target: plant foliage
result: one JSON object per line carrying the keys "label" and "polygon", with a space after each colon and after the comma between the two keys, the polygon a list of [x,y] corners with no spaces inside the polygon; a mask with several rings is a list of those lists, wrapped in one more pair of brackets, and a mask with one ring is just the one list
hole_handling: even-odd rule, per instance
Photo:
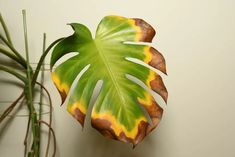
{"label": "plant foliage", "polygon": [[[43,70],[41,76],[41,83],[38,82],[38,77],[41,69],[43,69],[43,62],[46,56],[50,50],[55,44],[62,39],[55,40],[46,50],[45,48],[46,36],[44,33],[43,52],[41,56],[39,61],[36,65],[36,69],[34,71],[30,63],[29,54],[27,34],[26,15],[26,11],[24,10],[22,11],[23,15],[24,32],[25,42],[25,51],[26,57],[23,57],[21,53],[15,48],[13,44],[9,33],[6,25],[0,13],[0,23],[2,27],[4,34],[0,34],[0,54],[6,56],[12,62],[17,64],[9,65],[0,62],[0,71],[6,72],[14,76],[18,79],[23,82],[22,88],[22,92],[19,97],[8,106],[0,115],[0,125],[6,117],[13,111],[15,107],[19,104],[20,100],[24,100],[25,103],[22,105],[26,105],[28,110],[28,124],[26,129],[26,133],[24,141],[24,156],[31,157],[40,157],[41,135],[42,132],[41,127],[41,123],[49,127],[48,133],[48,141],[46,149],[46,157],[49,153],[50,140],[51,132],[54,138],[54,151],[52,156],[54,157],[56,152],[55,139],[54,132],[51,126],[52,120],[52,107],[50,95],[46,88],[43,85]],[[48,122],[42,119],[42,115],[43,95],[43,91],[45,91],[48,97],[49,105],[50,105],[49,118]],[[34,97],[37,93],[40,94],[39,111],[36,110],[35,97]],[[40,87],[39,93],[36,87],[36,85]],[[14,114],[11,115],[14,117]]]}
{"label": "plant foliage", "polygon": [[[74,23],[70,24],[74,30],[74,34],[64,39],[56,45],[52,53],[50,66],[51,64],[51,69],[61,57],[72,52],[77,52],[77,54],[60,64],[52,73],[52,77],[55,84],[62,97],[62,103],[64,102],[69,92],[74,81],[79,73],[89,64],[89,68],[82,75],[78,82],[75,82],[75,87],[69,96],[67,105],[67,109],[83,126],[89,103],[95,87],[99,80],[103,81],[101,89],[92,109],[91,118],[91,122],[92,126],[105,136],[118,140],[131,143],[135,145],[137,144],[158,125],[162,116],[163,110],[154,99],[152,95],[138,84],[127,77],[128,74],[140,80],[148,87],[160,95],[166,102],[168,94],[161,77],[157,72],[146,66],[133,62],[128,58],[135,58],[166,74],[165,61],[161,53],[154,48],[146,44],[146,42],[151,42],[155,34],[153,27],[141,19],[120,17],[121,16],[105,16],[98,26],[94,40],[91,33],[87,27],[78,23]],[[141,106],[150,114],[146,117]],[[152,122],[147,121],[149,115]]]}

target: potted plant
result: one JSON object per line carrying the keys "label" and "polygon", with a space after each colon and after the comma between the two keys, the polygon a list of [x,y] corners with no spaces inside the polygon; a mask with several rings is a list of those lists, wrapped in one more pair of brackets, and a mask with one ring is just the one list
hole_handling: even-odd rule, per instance
{"label": "potted plant", "polygon": [[[11,39],[9,32],[3,18],[0,13],[0,22],[5,36],[2,34],[0,34],[0,53],[5,56],[9,58],[13,62],[17,64],[9,65],[0,62],[0,70],[8,73],[14,76],[23,83],[22,92],[16,100],[12,101],[6,109],[1,113],[0,120],[0,124],[11,113],[21,100],[24,100],[23,106],[27,106],[28,113],[27,115],[28,119],[24,144],[25,147],[24,156],[31,157],[40,157],[41,134],[41,125],[44,124],[49,128],[48,133],[48,141],[46,151],[46,156],[48,156],[49,150],[51,134],[54,138],[54,149],[53,156],[55,156],[55,137],[54,132],[51,126],[52,120],[52,107],[50,95],[47,89],[43,86],[44,69],[44,65],[43,63],[46,56],[50,50],[55,44],[61,40],[60,38],[54,42],[46,49],[46,34],[44,34],[43,43],[43,52],[34,70],[30,63],[28,46],[27,31],[26,16],[26,12],[27,11],[23,10],[23,23],[24,29],[25,47],[25,51],[26,57],[22,56],[19,52],[14,46]],[[46,94],[48,99],[50,111],[49,112],[49,119],[50,120],[46,121],[42,119],[43,94],[43,90]],[[40,94],[39,109],[38,111],[35,101],[35,95]],[[38,77],[41,70],[41,81],[38,80]]]}

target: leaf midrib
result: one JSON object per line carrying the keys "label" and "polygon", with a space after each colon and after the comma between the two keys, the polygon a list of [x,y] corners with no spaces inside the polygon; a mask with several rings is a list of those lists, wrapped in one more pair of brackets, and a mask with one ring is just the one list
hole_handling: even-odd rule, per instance
{"label": "leaf midrib", "polygon": [[111,69],[111,66],[108,66],[108,62],[109,63],[107,59],[103,53],[102,54],[102,49],[99,45],[99,43],[97,43],[97,40],[94,40],[94,44],[100,57],[102,60],[106,68],[113,83],[118,95],[121,99],[122,104],[126,105],[126,103],[125,99],[122,95],[119,89],[120,89],[120,88],[115,77],[114,76]]}

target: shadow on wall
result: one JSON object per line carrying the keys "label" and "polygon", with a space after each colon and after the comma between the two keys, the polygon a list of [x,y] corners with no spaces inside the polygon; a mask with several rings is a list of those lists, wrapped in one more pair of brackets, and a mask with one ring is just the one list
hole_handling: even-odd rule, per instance
{"label": "shadow on wall", "polygon": [[[73,157],[111,157],[156,157],[156,151],[161,151],[162,147],[161,145],[162,141],[159,133],[159,128],[157,128],[145,138],[142,142],[137,145],[135,149],[132,148],[132,144],[130,144],[106,138],[91,126],[91,111],[96,98],[101,85],[102,84],[97,84],[93,93],[86,117],[83,132],[79,123],[70,115],[70,120],[72,120],[73,125],[78,125],[76,133],[71,136],[73,136],[71,141],[69,141],[69,146],[65,146],[66,148],[66,152],[69,152],[69,154],[64,154],[64,150],[62,153],[62,149],[58,148],[57,156],[60,157],[66,156]],[[60,146],[58,146],[63,148],[62,141],[57,141]],[[71,133],[71,130],[66,130],[66,133]],[[74,129],[72,132],[74,133]]]}
{"label": "shadow on wall", "polygon": [[[153,153],[150,153],[154,151],[155,151],[159,142],[158,141],[156,137],[151,134],[146,137],[139,145],[137,145],[135,149],[132,149],[132,145],[103,137],[99,132],[92,128],[90,124],[89,125],[90,119],[87,119],[87,123],[84,128],[84,129],[80,134],[74,135],[74,139],[78,139],[76,140],[71,141],[71,147],[77,147],[75,148],[71,148],[72,151],[68,151],[72,154],[68,156],[73,156],[92,157],[92,156],[99,157],[152,157]],[[158,133],[156,129],[153,133],[154,134]]]}

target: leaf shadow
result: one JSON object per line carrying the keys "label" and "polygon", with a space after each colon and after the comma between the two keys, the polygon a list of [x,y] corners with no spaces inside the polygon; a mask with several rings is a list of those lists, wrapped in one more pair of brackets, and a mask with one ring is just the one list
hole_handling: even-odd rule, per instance
{"label": "leaf shadow", "polygon": [[75,135],[74,139],[77,139],[72,141],[71,140],[71,145],[75,146],[79,146],[72,152],[70,153],[73,154],[82,154],[83,157],[90,157],[95,155],[97,157],[121,157],[119,156],[126,157],[152,157],[153,155],[153,149],[156,149],[156,144],[157,146],[158,141],[153,135],[149,135],[138,145],[133,149],[131,144],[129,144],[106,138],[103,136],[97,131],[90,126],[92,125],[86,125],[82,132],[78,134]]}
{"label": "leaf shadow", "polygon": [[[12,124],[14,120],[16,117],[12,116],[7,116],[2,122],[0,126],[0,141],[1,139],[5,134],[9,128]],[[18,111],[19,113],[20,107],[22,104],[22,102],[18,104],[15,108],[16,109],[13,109],[12,113],[9,114],[11,115],[15,115]]]}
{"label": "leaf shadow", "polygon": [[[119,156],[126,157],[152,157],[153,155],[152,150],[155,149],[157,143],[159,142],[158,139],[154,138],[153,133],[151,133],[145,137],[145,139],[133,149],[132,144],[130,144],[122,142],[107,138],[102,135],[96,130],[91,126],[91,112],[93,105],[102,85],[102,81],[98,82],[94,90],[88,110],[88,114],[87,112],[84,128],[83,127],[82,131],[77,130],[78,133],[73,135],[74,136],[72,142],[71,140],[71,145],[73,146],[77,146],[76,149],[72,148],[71,149],[70,153],[73,154],[82,154],[83,157],[90,157],[95,155],[97,157],[121,157]],[[77,121],[77,125],[81,125],[78,123]]]}
{"label": "leaf shadow", "polygon": [[0,82],[4,84],[8,84],[12,86],[17,86],[15,87],[22,88],[22,90],[24,86],[25,85],[20,82],[14,80],[4,79],[0,79]]}

